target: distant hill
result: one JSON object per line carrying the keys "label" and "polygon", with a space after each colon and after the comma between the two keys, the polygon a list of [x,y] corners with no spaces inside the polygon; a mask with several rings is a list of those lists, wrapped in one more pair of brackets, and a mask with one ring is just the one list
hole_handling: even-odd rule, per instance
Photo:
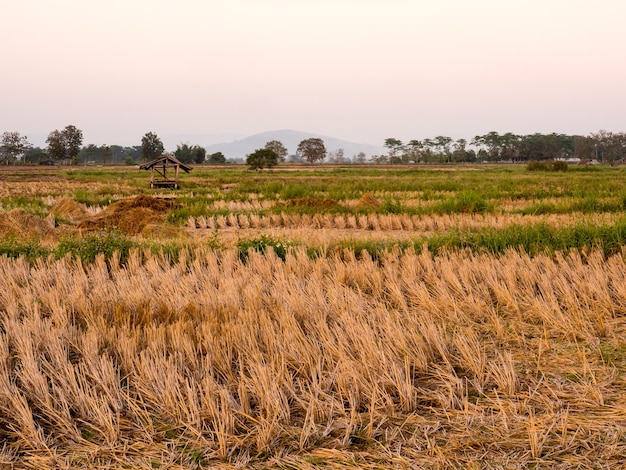
{"label": "distant hill", "polygon": [[[230,133],[226,133],[222,134],[165,134],[162,136],[162,140],[167,151],[174,151],[177,147],[177,145],[187,143],[191,145],[199,145],[206,148],[210,146],[224,142],[232,142],[244,138],[245,135]],[[134,145],[141,145],[141,141],[139,138],[139,143]]]}
{"label": "distant hill", "polygon": [[340,148],[344,148],[344,157],[349,158],[363,151],[368,157],[385,152],[383,148],[367,144],[362,144],[356,143],[321,135],[291,130],[276,130],[257,134],[238,140],[232,142],[210,145],[206,147],[207,154],[211,154],[220,151],[228,158],[244,158],[249,154],[260,148],[264,147],[266,143],[272,140],[277,140],[282,142],[287,149],[290,155],[295,154],[299,143],[303,140],[310,138],[321,138],[324,142],[327,151],[334,151]]}

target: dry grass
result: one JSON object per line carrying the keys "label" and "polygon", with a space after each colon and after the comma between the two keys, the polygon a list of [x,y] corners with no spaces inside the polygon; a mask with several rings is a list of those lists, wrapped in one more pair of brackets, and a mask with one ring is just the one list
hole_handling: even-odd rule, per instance
{"label": "dry grass", "polygon": [[617,466],[626,459],[626,404],[623,375],[626,364],[626,336],[623,319],[626,312],[626,264],[622,255],[605,260],[599,253],[534,258],[512,251],[501,257],[459,253],[434,258],[427,252],[388,253],[378,262],[350,255],[311,260],[300,250],[289,255],[286,261],[251,253],[244,265],[234,250],[217,253],[200,251],[171,265],[155,255],[134,253],[125,267],[101,259],[89,267],[68,259],[36,263],[0,258],[0,442],[0,463],[17,468],[233,468],[237,467],[318,468],[436,468],[478,465],[488,468],[540,466],[591,468]]}
{"label": "dry grass", "polygon": [[5,212],[0,212],[0,237],[10,237],[26,238],[36,236],[41,238],[52,233],[54,226],[54,221],[49,219],[44,219],[29,213],[23,209],[20,208]]}
{"label": "dry grass", "polygon": [[[463,253],[393,252],[374,260],[352,251],[328,253],[325,248],[343,240],[408,240],[454,230],[467,232],[539,223],[563,228],[583,219],[591,224],[614,224],[624,213],[532,215],[513,213],[537,201],[505,198],[494,213],[420,216],[376,213],[385,201],[400,199],[404,208],[422,207],[454,193],[447,190],[411,191],[371,191],[358,198],[339,201],[348,208],[366,209],[366,214],[328,214],[335,204],[326,198],[266,199],[258,192],[235,194],[248,176],[216,183],[214,190],[240,198],[206,201],[223,215],[190,217],[183,229],[163,222],[175,202],[147,197],[128,198],[144,190],[121,177],[102,178],[96,174],[75,180],[59,171],[37,169],[2,175],[0,194],[8,203],[0,212],[0,236],[57,243],[60,238],[79,231],[116,229],[139,241],[185,240],[179,260],[134,251],[123,266],[116,257],[86,265],[72,259],[27,261],[0,257],[0,468],[141,468],[530,468],[615,468],[626,462],[626,329],[625,253],[607,258],[597,251],[532,257],[512,250],[501,256]],[[240,240],[263,234],[297,242],[285,261],[251,252],[243,264],[235,247]],[[39,201],[40,205],[7,211],[14,196]],[[313,214],[272,213],[278,205],[312,208]],[[317,259],[307,257],[304,250],[313,247],[324,255]],[[208,186],[204,175],[193,180],[199,190]],[[195,200],[192,193],[178,194],[180,201]],[[88,206],[71,199],[79,192]],[[564,199],[541,199],[555,204]],[[207,245],[223,247],[209,252]]]}

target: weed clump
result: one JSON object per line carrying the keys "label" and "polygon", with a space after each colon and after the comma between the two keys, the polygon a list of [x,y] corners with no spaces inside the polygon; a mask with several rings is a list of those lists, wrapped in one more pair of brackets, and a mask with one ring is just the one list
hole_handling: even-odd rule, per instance
{"label": "weed clump", "polygon": [[240,260],[245,262],[247,260],[249,252],[252,250],[266,255],[270,249],[275,253],[277,257],[284,261],[286,257],[288,250],[294,243],[269,235],[264,234],[256,238],[239,240],[237,247]]}
{"label": "weed clump", "polygon": [[529,171],[557,171],[565,172],[568,170],[568,166],[567,162],[558,160],[556,161],[532,161],[532,160],[527,163],[526,168]]}
{"label": "weed clump", "polygon": [[54,254],[56,258],[62,258],[68,255],[76,259],[80,259],[84,264],[93,263],[98,255],[103,255],[108,260],[112,258],[117,251],[119,255],[120,264],[124,264],[128,258],[131,249],[139,245],[118,232],[102,232],[100,233],[90,233],[83,237],[69,237],[60,241]]}

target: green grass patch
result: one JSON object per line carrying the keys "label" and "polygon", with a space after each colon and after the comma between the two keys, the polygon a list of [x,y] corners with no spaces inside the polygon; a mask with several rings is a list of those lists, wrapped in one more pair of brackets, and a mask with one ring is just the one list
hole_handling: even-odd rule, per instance
{"label": "green grass patch", "polygon": [[22,257],[31,262],[41,258],[46,258],[51,252],[51,250],[42,246],[38,240],[19,240],[14,237],[8,237],[0,240],[0,256],[5,256],[11,258],[17,258]]}
{"label": "green grass patch", "polygon": [[40,198],[21,196],[10,196],[0,200],[0,210],[7,211],[20,208],[25,210],[31,214],[43,217],[47,216],[48,210],[43,202]]}
{"label": "green grass patch", "polygon": [[462,191],[442,201],[436,203],[428,207],[428,212],[436,214],[469,214],[491,212],[493,211],[493,205],[488,202],[483,195],[475,191]]}
{"label": "green grass patch", "polygon": [[83,237],[71,237],[63,239],[59,242],[54,254],[57,259],[69,255],[73,258],[81,259],[83,263],[91,263],[95,260],[97,256],[102,254],[107,260],[111,258],[115,252],[119,252],[119,259],[121,264],[125,264],[128,258],[131,249],[138,247],[137,243],[117,232],[103,232],[89,234]]}
{"label": "green grass patch", "polygon": [[245,262],[247,259],[250,251],[255,251],[265,255],[271,248],[277,257],[284,261],[288,251],[294,244],[293,242],[280,238],[264,234],[259,237],[247,239],[238,240],[237,247],[240,259]]}
{"label": "green grass patch", "polygon": [[590,223],[580,223],[569,227],[555,228],[545,223],[530,225],[516,225],[502,229],[488,228],[473,232],[456,231],[416,240],[412,242],[388,240],[376,240],[360,241],[346,240],[330,246],[328,252],[339,253],[349,249],[358,257],[366,253],[376,260],[386,251],[396,249],[403,250],[410,248],[420,251],[426,248],[435,256],[447,251],[470,250],[477,253],[484,252],[496,255],[501,255],[512,249],[520,250],[531,255],[546,254],[552,255],[556,252],[566,252],[570,250],[582,251],[600,248],[606,257],[620,253],[626,241],[626,218],[613,225],[596,226]]}
{"label": "green grass patch", "polygon": [[80,189],[74,190],[73,199],[78,203],[83,204],[89,206],[100,206],[105,207],[109,205],[114,201],[111,193],[96,192],[92,192]]}

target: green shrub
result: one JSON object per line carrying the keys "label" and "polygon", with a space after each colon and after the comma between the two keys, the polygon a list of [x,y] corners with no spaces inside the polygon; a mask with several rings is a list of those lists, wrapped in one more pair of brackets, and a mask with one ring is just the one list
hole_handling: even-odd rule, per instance
{"label": "green shrub", "polygon": [[528,171],[560,171],[565,172],[568,170],[568,166],[567,162],[558,160],[554,161],[532,161],[532,160],[527,163],[526,167]]}
{"label": "green shrub", "polygon": [[239,258],[243,261],[247,259],[249,251],[251,250],[266,254],[269,247],[271,247],[277,257],[284,261],[289,247],[293,246],[293,243],[279,238],[264,234],[259,237],[251,239],[242,239],[238,241],[237,246],[239,254]]}
{"label": "green shrub", "polygon": [[127,261],[130,249],[138,246],[138,244],[116,232],[102,232],[98,233],[89,234],[83,237],[71,237],[63,239],[60,241],[55,252],[55,258],[61,258],[69,254],[74,258],[78,258],[85,263],[92,263],[98,255],[103,254],[107,260],[111,258],[114,252],[119,251],[120,263],[124,264]]}
{"label": "green shrub", "polygon": [[40,245],[39,241],[35,240],[18,240],[14,237],[10,237],[0,240],[0,256],[6,256],[10,258],[14,258],[23,257],[30,262],[31,262],[39,258],[47,257],[50,253],[50,251]]}
{"label": "green shrub", "polygon": [[542,161],[537,161],[531,160],[527,162],[526,169],[529,171],[548,171],[549,169],[548,165],[546,162]]}

